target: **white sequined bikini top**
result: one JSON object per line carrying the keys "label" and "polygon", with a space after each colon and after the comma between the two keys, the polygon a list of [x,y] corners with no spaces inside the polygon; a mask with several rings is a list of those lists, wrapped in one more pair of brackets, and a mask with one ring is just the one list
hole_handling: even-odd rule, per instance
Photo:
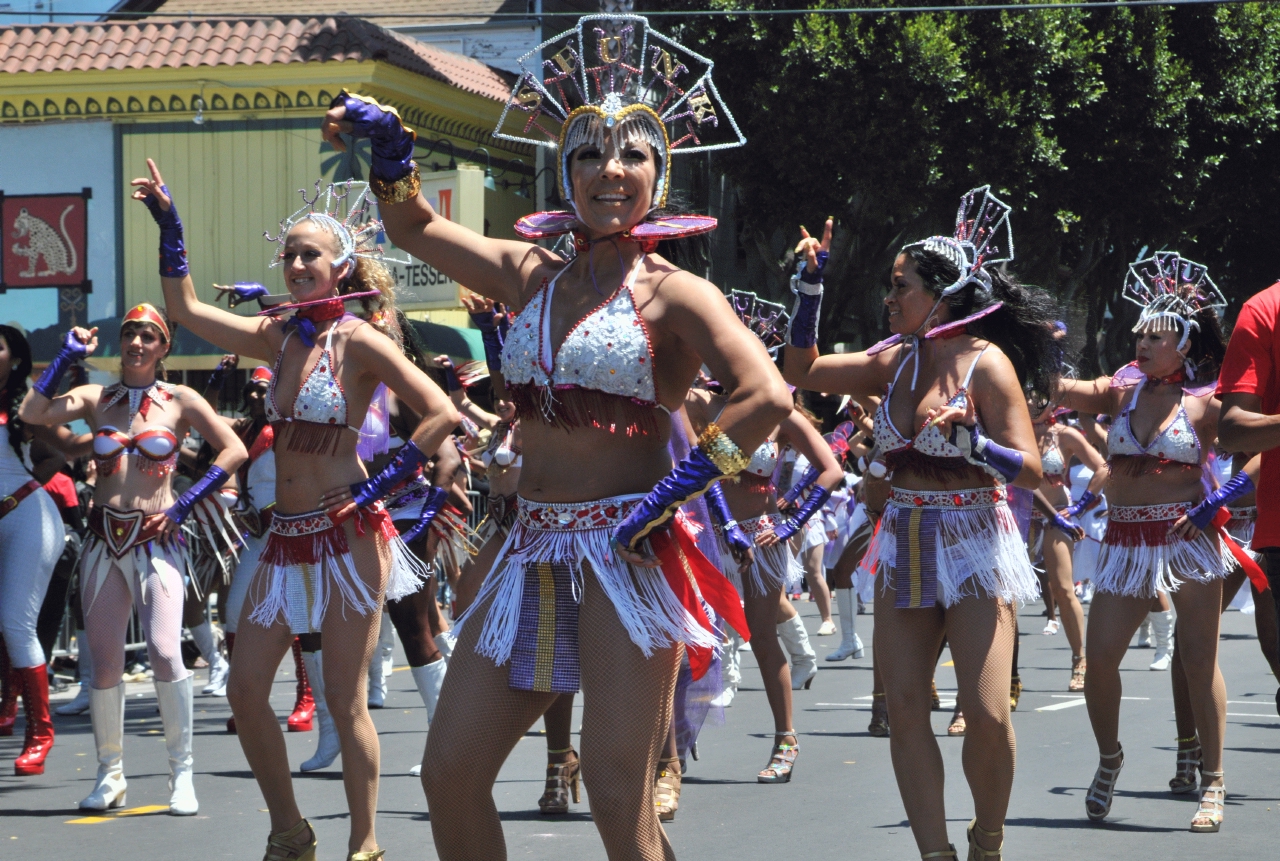
{"label": "white sequined bikini top", "polygon": [[585,316],[570,330],[557,352],[551,353],[550,310],[556,282],[564,269],[541,288],[519,314],[511,327],[502,351],[503,378],[508,385],[528,385],[552,389],[587,389],[630,399],[648,406],[656,406],[652,348],[647,331],[635,304],[632,288],[645,256],[641,254],[637,259],[624,282],[607,300]]}
{"label": "white sequined bikini top", "polygon": [[1043,477],[1051,486],[1063,486],[1066,482],[1066,467],[1063,455],[1059,446],[1055,429],[1050,429],[1046,432],[1049,438],[1047,447],[1041,456]]}
{"label": "white sequined bikini top", "polygon": [[779,454],[777,443],[774,439],[766,439],[753,453],[744,472],[765,478],[771,478],[778,464]]}
{"label": "white sequined bikini top", "polygon": [[1201,454],[1200,442],[1181,400],[1175,418],[1145,446],[1139,444],[1131,427],[1130,416],[1145,383],[1145,379],[1138,383],[1130,403],[1122,412],[1108,436],[1108,448],[1111,456],[1144,456],[1155,457],[1165,461],[1195,465],[1200,464]]}
{"label": "white sequined bikini top", "polygon": [[[939,428],[933,425],[926,426],[912,438],[904,436],[894,426],[889,414],[889,406],[897,380],[906,362],[902,362],[874,417],[873,434],[878,450],[887,455],[905,450],[913,449],[923,456],[946,459],[964,459],[964,453],[946,439]],[[966,407],[968,400],[968,388],[977,365],[986,349],[985,346],[972,363],[960,387],[945,405],[949,407]]]}
{"label": "white sequined bikini top", "polygon": [[334,332],[338,326],[336,322],[327,332],[322,354],[306,377],[295,398],[291,417],[283,417],[277,404],[275,392],[280,376],[280,365],[287,343],[293,332],[289,332],[282,343],[275,364],[274,373],[265,398],[265,411],[269,422],[287,421],[346,427],[359,433],[359,429],[348,425],[348,412],[345,393],[337,377],[331,344]]}

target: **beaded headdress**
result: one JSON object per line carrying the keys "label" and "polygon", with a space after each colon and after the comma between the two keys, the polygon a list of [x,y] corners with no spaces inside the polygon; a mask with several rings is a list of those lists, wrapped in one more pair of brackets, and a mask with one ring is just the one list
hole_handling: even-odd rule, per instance
{"label": "beaded headdress", "polygon": [[960,274],[958,279],[942,291],[942,296],[950,296],[971,283],[976,283],[979,290],[989,294],[991,290],[991,279],[986,267],[993,264],[1013,261],[1014,257],[1013,239],[1009,215],[1012,209],[992,193],[989,184],[967,191],[962,197],[957,213],[954,236],[935,236],[909,244],[904,248],[920,248],[940,255],[957,267]]}
{"label": "beaded headdress", "polygon": [[659,160],[652,208],[663,206],[669,192],[669,156],[742,146],[746,141],[730,111],[723,102],[711,78],[713,62],[651,28],[642,15],[586,15],[572,28],[546,41],[518,59],[521,72],[493,133],[496,138],[558,150],[557,169],[562,197],[573,205],[567,160],[572,151],[587,142],[602,146],[606,129],[620,142],[638,140],[649,143]]}
{"label": "beaded headdress", "polygon": [[264,231],[265,239],[278,245],[270,267],[282,265],[286,237],[292,226],[309,219],[334,235],[339,242],[340,252],[331,265],[336,268],[353,257],[364,257],[379,261],[410,262],[389,257],[377,241],[383,230],[382,222],[371,216],[367,182],[349,181],[329,184],[322,192],[322,180],[316,180],[313,197],[308,197],[306,189],[299,189],[304,205],[288,217],[280,221],[278,235],[274,237]]}
{"label": "beaded headdress", "polygon": [[754,294],[746,291],[734,290],[729,293],[726,298],[737,316],[748,329],[760,339],[771,356],[776,356],[779,349],[785,345],[790,316],[784,305],[763,300]]}
{"label": "beaded headdress", "polygon": [[1163,251],[1131,264],[1123,288],[1123,297],[1143,308],[1139,318],[1132,331],[1181,331],[1178,351],[1186,346],[1192,329],[1200,329],[1195,316],[1207,308],[1220,314],[1228,303],[1208,274],[1206,266],[1183,258],[1175,251]]}

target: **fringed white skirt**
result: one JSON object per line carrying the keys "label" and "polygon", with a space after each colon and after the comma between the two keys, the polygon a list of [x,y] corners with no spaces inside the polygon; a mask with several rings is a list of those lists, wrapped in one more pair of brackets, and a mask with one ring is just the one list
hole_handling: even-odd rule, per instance
{"label": "fringed white skirt", "polygon": [[[320,632],[327,609],[336,596],[344,612],[348,609],[365,616],[382,611],[383,595],[367,585],[357,572],[342,523],[335,523],[324,510],[292,515],[275,513],[250,591],[252,611],[249,621],[268,627],[283,619],[294,634]],[[357,536],[371,529],[387,542],[393,558],[384,598],[394,601],[419,591],[430,571],[405,545],[380,502],[359,510],[354,520]]]}
{"label": "fringed white skirt", "polygon": [[766,548],[754,543],[759,534],[778,527],[785,519],[781,514],[768,514],[737,522],[743,533],[754,544],[753,561],[747,572],[745,579],[718,524],[715,529],[720,555],[719,566],[741,596],[764,596],[781,587],[789,592],[799,585],[800,578],[795,576],[792,565],[793,554],[788,542],[780,542]]}
{"label": "fringed white skirt", "polygon": [[1154,598],[1159,591],[1174,592],[1183,581],[1206,582],[1224,577],[1238,563],[1212,530],[1203,532],[1193,540],[1170,535],[1169,530],[1173,523],[1196,504],[1192,502],[1177,503],[1137,506],[1110,506],[1108,513],[1108,523],[1093,579],[1097,591],[1131,597]]}
{"label": "fringed white skirt", "polygon": [[967,596],[993,598],[1008,603],[1025,603],[1039,598],[1040,590],[1015,518],[1009,507],[1004,486],[946,491],[927,491],[892,488],[881,522],[862,564],[883,577],[882,590],[895,589],[897,608],[951,607]]}
{"label": "fringed white skirt", "polygon": [[1225,525],[1226,532],[1236,540],[1242,549],[1252,558],[1256,561],[1260,559],[1261,554],[1253,550],[1251,545],[1255,529],[1258,510],[1256,506],[1245,506],[1237,507],[1227,506],[1231,518]]}

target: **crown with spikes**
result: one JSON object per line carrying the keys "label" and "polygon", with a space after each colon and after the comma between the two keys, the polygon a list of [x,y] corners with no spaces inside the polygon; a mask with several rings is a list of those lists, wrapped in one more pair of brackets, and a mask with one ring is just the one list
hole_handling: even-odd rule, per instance
{"label": "crown with spikes", "polygon": [[785,344],[790,316],[784,305],[763,300],[754,294],[746,291],[733,290],[726,297],[731,307],[744,325],[760,339],[771,356],[775,356],[780,348]]}
{"label": "crown with spikes", "polygon": [[957,213],[953,237],[935,236],[910,244],[906,248],[918,247],[939,254],[959,268],[960,277],[941,292],[943,296],[952,295],[971,283],[977,283],[984,292],[990,292],[990,277],[985,267],[998,263],[1011,262],[1014,258],[1013,239],[1009,215],[1013,209],[993,194],[989,184],[967,191],[962,197]]}
{"label": "crown with spikes", "polygon": [[1200,329],[1194,318],[1207,307],[1219,315],[1226,306],[1227,301],[1210,277],[1204,265],[1183,258],[1176,251],[1161,251],[1131,264],[1123,288],[1124,298],[1140,306],[1142,311],[1133,331],[1154,331],[1159,332],[1180,330],[1179,351],[1186,346],[1192,329]]}
{"label": "crown with spikes", "polygon": [[291,215],[280,221],[278,235],[274,237],[264,230],[264,237],[278,246],[270,267],[280,266],[283,261],[284,245],[289,229],[308,218],[333,234],[339,240],[340,252],[331,265],[335,268],[353,257],[363,257],[379,261],[410,262],[387,256],[377,240],[383,229],[381,221],[371,217],[367,183],[349,180],[330,184],[322,191],[322,180],[316,180],[313,197],[308,198],[305,188],[298,191],[305,204]]}
{"label": "crown with spikes", "polygon": [[653,207],[662,207],[668,194],[669,158],[672,154],[700,152],[742,146],[746,140],[711,80],[713,62],[652,29],[644,16],[602,14],[582,17],[574,28],[551,38],[518,59],[522,71],[493,133],[497,138],[559,150],[558,171],[563,199],[572,201],[566,160],[572,151],[587,142],[601,146],[607,129],[620,141],[643,140],[651,145],[660,158]]}

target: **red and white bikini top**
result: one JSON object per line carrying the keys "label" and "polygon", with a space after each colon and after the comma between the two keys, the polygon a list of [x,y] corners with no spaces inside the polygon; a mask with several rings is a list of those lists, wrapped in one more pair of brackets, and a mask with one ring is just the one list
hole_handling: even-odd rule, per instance
{"label": "red and white bikini top", "polygon": [[1139,444],[1130,424],[1130,413],[1136,404],[1145,382],[1144,378],[1137,383],[1133,396],[1128,405],[1121,413],[1108,436],[1108,447],[1110,456],[1147,456],[1166,461],[1191,465],[1199,465],[1201,461],[1201,445],[1181,398],[1174,419],[1145,446]]}
{"label": "red and white bikini top", "polygon": [[169,429],[164,427],[153,427],[145,428],[132,437],[113,426],[103,426],[95,432],[92,445],[94,459],[100,463],[112,461],[129,451],[153,461],[160,463],[175,460],[178,444],[177,436]]}
{"label": "red and white bikini top", "polygon": [[310,372],[304,377],[304,381],[295,398],[291,416],[283,417],[276,400],[276,386],[280,377],[279,370],[285,347],[293,332],[289,332],[282,343],[275,363],[273,376],[265,397],[265,411],[269,422],[300,422],[330,426],[346,427],[358,433],[360,429],[348,424],[348,411],[345,393],[337,377],[331,342],[340,321],[329,328],[322,353]]}
{"label": "red and white bikini top", "polygon": [[511,326],[502,351],[503,380],[510,386],[533,386],[550,389],[586,389],[633,400],[648,406],[656,406],[652,348],[647,330],[636,307],[632,287],[646,255],[640,254],[622,285],[606,300],[576,323],[553,355],[551,343],[551,307],[556,281],[567,268],[561,270],[536,293]]}
{"label": "red and white bikini top", "polygon": [[[911,449],[927,457],[951,460],[964,459],[964,453],[945,438],[937,425],[926,425],[912,439],[902,435],[893,424],[889,414],[889,407],[897,380],[906,362],[900,363],[893,381],[889,386],[874,417],[873,434],[876,446],[880,452],[887,455]],[[966,408],[968,401],[968,388],[977,365],[985,351],[985,346],[972,363],[960,387],[945,405],[949,407]]]}

